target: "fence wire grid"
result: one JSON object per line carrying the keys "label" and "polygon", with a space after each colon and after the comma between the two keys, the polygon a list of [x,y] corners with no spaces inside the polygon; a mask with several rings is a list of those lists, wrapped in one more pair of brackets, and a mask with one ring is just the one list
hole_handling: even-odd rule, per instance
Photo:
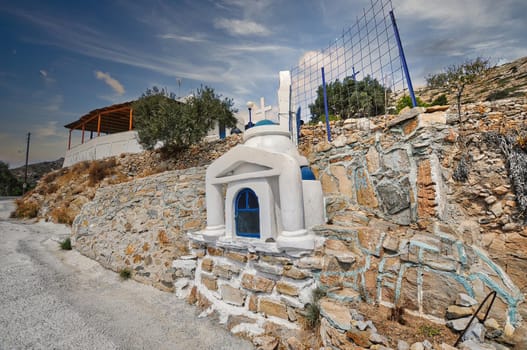
{"label": "fence wire grid", "polygon": [[[406,91],[406,84],[403,66],[390,14],[393,9],[391,0],[370,0],[370,6],[362,9],[363,15],[357,17],[355,23],[343,31],[342,35],[323,50],[306,52],[299,61],[299,65],[291,69],[292,105],[293,110],[301,109],[301,120],[310,121],[312,116],[309,105],[314,103],[317,97],[317,88],[322,85],[321,68],[324,66],[326,85],[338,80],[342,82],[346,78],[353,78],[356,82],[369,81],[366,77],[374,79],[390,92],[386,97],[385,106],[389,108],[392,103],[389,96],[396,92]],[[339,93],[348,95],[340,98],[348,98],[355,92],[343,89]]]}

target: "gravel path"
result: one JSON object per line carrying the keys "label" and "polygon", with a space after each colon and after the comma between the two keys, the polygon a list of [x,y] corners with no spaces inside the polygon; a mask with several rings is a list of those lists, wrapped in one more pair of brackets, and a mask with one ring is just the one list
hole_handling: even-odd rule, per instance
{"label": "gravel path", "polygon": [[13,207],[12,200],[0,200],[0,349],[215,349],[253,349],[250,343],[235,337],[209,319],[198,319],[197,309],[176,298],[173,294],[160,291],[154,288],[131,281],[121,282],[117,274],[102,268],[99,264],[75,251],[63,251],[58,248],[58,242],[69,234],[69,228],[49,223],[27,223],[9,220],[8,216]]}

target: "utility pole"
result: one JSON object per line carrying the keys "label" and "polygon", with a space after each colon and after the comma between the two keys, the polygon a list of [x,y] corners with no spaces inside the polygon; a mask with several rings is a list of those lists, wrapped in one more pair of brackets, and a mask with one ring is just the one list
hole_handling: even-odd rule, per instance
{"label": "utility pole", "polygon": [[29,153],[30,141],[30,134],[28,131],[27,138],[26,156],[25,161],[25,171],[23,187],[23,194],[25,194],[27,188],[27,184],[28,166]]}

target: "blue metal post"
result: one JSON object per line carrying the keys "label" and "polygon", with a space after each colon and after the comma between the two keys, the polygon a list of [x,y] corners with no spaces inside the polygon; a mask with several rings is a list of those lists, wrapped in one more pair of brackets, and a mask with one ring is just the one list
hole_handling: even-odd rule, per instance
{"label": "blue metal post", "polygon": [[331,142],[331,131],[329,121],[328,105],[327,98],[327,94],[325,78],[324,67],[321,68],[322,78],[323,91],[324,103],[324,108],[325,112],[326,124],[327,133],[328,141]]}
{"label": "blue metal post", "polygon": [[398,29],[393,11],[389,12],[392,23],[394,30],[396,41],[398,46],[403,68],[407,82],[409,91],[413,106],[416,108],[417,104],[409,72],[405,56],[400,37]]}
{"label": "blue metal post", "polygon": [[301,128],[301,107],[299,106],[296,113],[296,120],[297,138],[297,145],[298,143],[300,138]]}

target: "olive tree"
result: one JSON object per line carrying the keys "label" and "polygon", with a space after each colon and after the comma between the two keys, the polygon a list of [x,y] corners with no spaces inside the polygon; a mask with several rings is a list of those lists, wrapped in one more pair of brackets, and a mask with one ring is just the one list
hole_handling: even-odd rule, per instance
{"label": "olive tree", "polygon": [[233,116],[236,111],[233,107],[233,101],[215,93],[214,89],[206,86],[197,90],[196,94],[183,102],[175,99],[175,95],[165,90],[155,87],[146,90],[141,97],[133,103],[132,107],[134,111],[134,124],[139,136],[139,141],[144,148],[153,149],[156,144],[161,143],[164,148],[176,150],[185,148],[203,139],[216,124],[226,127],[235,127],[237,119]]}
{"label": "olive tree", "polygon": [[462,64],[452,65],[444,69],[444,71],[440,73],[429,75],[426,79],[428,86],[432,88],[446,88],[456,94],[457,107],[458,111],[458,116],[461,117],[461,98],[466,85],[473,83],[478,77],[490,68],[490,60],[479,56],[478,58],[466,61]]}

